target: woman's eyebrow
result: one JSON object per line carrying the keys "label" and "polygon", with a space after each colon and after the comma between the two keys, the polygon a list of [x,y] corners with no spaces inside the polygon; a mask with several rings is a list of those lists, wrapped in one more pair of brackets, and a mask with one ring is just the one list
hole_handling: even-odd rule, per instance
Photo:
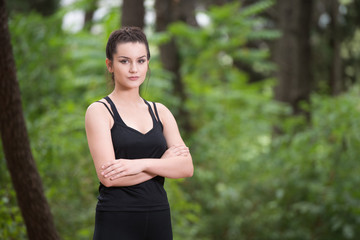
{"label": "woman's eyebrow", "polygon": [[[119,56],[116,58],[120,58],[131,59],[129,57],[123,56]],[[146,55],[143,55],[143,56],[136,58],[138,59],[146,57]]]}

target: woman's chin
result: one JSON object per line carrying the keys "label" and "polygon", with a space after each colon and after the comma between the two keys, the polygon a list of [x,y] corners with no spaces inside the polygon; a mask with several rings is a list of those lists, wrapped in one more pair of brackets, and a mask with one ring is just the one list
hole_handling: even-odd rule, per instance
{"label": "woman's chin", "polygon": [[120,86],[120,89],[129,90],[133,89],[137,89],[141,86],[143,82],[137,81],[131,81],[133,82],[129,82],[126,84],[122,84],[118,85]]}

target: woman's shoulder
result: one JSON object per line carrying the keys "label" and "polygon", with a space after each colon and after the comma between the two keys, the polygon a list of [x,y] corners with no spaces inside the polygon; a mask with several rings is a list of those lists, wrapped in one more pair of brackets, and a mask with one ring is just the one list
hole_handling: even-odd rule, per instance
{"label": "woman's shoulder", "polygon": [[[91,103],[88,107],[86,111],[86,115],[94,115],[106,113],[108,111],[110,111],[110,106],[108,102],[103,98],[101,99],[100,99]],[[107,107],[108,109],[105,108]]]}
{"label": "woman's shoulder", "polygon": [[157,110],[161,121],[164,122],[168,121],[169,119],[173,119],[174,117],[169,108],[163,104],[159,102],[153,102],[156,106],[156,108]]}
{"label": "woman's shoulder", "polygon": [[163,104],[159,102],[153,102],[153,104],[155,104],[158,110],[168,109],[167,108],[164,104]]}
{"label": "woman's shoulder", "polygon": [[170,112],[169,108],[166,107],[163,103],[157,102],[153,102],[151,103],[155,104],[156,108],[159,113],[159,114],[164,113]]}

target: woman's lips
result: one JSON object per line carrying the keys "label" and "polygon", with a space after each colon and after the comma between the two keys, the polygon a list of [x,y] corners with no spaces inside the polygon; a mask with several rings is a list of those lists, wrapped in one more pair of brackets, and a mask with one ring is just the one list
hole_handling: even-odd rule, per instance
{"label": "woman's lips", "polygon": [[137,76],[133,76],[129,77],[129,79],[134,81],[135,80],[139,79],[139,77]]}

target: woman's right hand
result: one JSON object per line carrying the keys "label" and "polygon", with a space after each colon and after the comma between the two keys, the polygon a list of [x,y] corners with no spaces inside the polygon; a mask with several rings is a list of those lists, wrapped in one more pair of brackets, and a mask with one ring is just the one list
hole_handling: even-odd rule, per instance
{"label": "woman's right hand", "polygon": [[188,147],[184,145],[174,145],[167,149],[164,154],[163,154],[161,158],[163,159],[165,158],[169,158],[179,156],[187,157],[188,156],[190,152]]}

